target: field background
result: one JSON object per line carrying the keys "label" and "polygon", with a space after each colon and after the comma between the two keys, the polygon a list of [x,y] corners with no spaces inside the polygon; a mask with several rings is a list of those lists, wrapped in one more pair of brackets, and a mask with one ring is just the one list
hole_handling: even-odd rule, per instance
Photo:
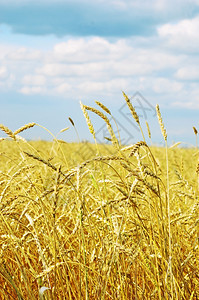
{"label": "field background", "polygon": [[[39,141],[27,141],[19,137],[21,132],[36,124],[28,125],[15,133],[2,125],[1,128],[10,138],[0,140],[0,240],[1,246],[0,269],[0,299],[7,299],[199,299],[199,250],[198,245],[199,231],[198,148],[183,149],[177,144],[168,149],[166,138],[164,148],[149,146],[143,141],[130,146],[121,145],[114,140],[115,136],[107,122],[113,145],[108,146],[86,143],[70,143],[55,139],[51,142]],[[90,132],[95,136],[87,112],[90,108],[82,106]],[[160,125],[164,136],[164,126],[160,118]]]}

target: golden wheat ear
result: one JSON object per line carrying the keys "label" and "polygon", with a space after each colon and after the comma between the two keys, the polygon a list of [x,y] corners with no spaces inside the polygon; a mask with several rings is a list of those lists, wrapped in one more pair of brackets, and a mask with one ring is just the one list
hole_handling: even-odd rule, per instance
{"label": "golden wheat ear", "polygon": [[94,113],[104,120],[107,126],[107,128],[110,134],[111,138],[111,140],[113,144],[117,149],[119,144],[112,127],[110,122],[107,116],[102,112],[92,107],[85,105],[84,106],[85,110],[86,110],[90,111]]}
{"label": "golden wheat ear", "polygon": [[37,124],[33,122],[31,123],[29,123],[21,127],[14,132],[14,135],[16,135],[26,130],[35,126]]}
{"label": "golden wheat ear", "polygon": [[160,111],[159,105],[157,103],[156,108],[156,110],[159,123],[161,130],[163,136],[165,141],[167,141],[167,133],[165,128],[164,125]]}
{"label": "golden wheat ear", "polygon": [[111,112],[110,111],[105,105],[98,101],[95,101],[95,103],[107,113],[110,115],[111,115]]}
{"label": "golden wheat ear", "polygon": [[148,136],[151,140],[151,133],[149,125],[147,121],[146,122],[147,129],[148,135]]}
{"label": "golden wheat ear", "polygon": [[14,140],[16,140],[15,135],[10,129],[2,124],[0,124],[0,129],[4,132],[11,138]]}
{"label": "golden wheat ear", "polygon": [[135,109],[131,103],[130,100],[127,95],[123,92],[122,92],[126,102],[130,110],[133,117],[139,126],[140,126],[140,123],[139,118],[135,110]]}
{"label": "golden wheat ear", "polygon": [[82,104],[81,100],[80,102],[80,106],[84,115],[85,118],[90,132],[93,136],[94,140],[95,138],[95,131],[89,116],[86,109],[86,106]]}
{"label": "golden wheat ear", "polygon": [[123,92],[122,92],[128,107],[131,113],[131,114],[138,125],[144,141],[145,141],[145,138],[144,133],[142,129],[142,127],[140,123],[139,117],[128,96]]}

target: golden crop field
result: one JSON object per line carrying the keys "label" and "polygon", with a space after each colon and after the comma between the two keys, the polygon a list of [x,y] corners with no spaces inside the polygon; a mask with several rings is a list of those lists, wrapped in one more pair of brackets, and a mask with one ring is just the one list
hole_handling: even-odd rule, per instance
{"label": "golden crop field", "polygon": [[[99,109],[80,104],[91,134],[96,139],[91,114],[96,114],[105,121],[112,143],[108,152],[103,145],[84,143],[69,143],[55,139],[51,142],[39,141],[27,141],[20,137],[21,132],[38,125],[34,123],[27,124],[14,132],[0,124],[0,128],[8,137],[0,140],[0,242],[1,246],[0,269],[0,299],[26,299],[30,300],[41,299],[124,299],[199,299],[199,153],[197,147],[190,149],[179,148],[178,144],[168,148],[167,135],[158,105],[157,115],[165,144],[164,148],[148,146],[143,135],[143,140],[129,146],[121,145],[114,132],[108,118],[111,113],[105,106],[97,102]],[[143,133],[139,118],[128,97],[124,93],[124,97],[132,115]],[[81,149],[88,149],[84,156]],[[197,130],[194,126],[194,133],[197,139]],[[73,120],[69,120],[74,127]]]}

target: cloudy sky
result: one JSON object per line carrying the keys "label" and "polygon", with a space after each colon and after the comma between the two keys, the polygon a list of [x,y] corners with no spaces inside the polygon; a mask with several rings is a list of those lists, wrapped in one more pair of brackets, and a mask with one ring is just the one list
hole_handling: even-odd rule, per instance
{"label": "cloudy sky", "polygon": [[[144,128],[146,119],[152,130],[152,140],[156,143],[161,143],[161,137],[154,111],[155,104],[159,103],[168,133],[170,143],[180,141],[194,144],[195,137],[191,126],[199,127],[199,0],[97,0],[93,1],[87,0],[0,0],[0,122],[14,130],[27,123],[34,121],[46,127],[56,135],[63,128],[71,125],[67,118],[70,117],[74,120],[81,139],[91,139],[79,105],[80,99],[84,104],[96,106],[94,100],[100,101],[110,108],[119,124],[120,133],[124,136],[123,142],[135,142],[142,137],[134,123],[130,120],[122,94],[122,90],[130,97],[137,110]],[[24,137],[34,139],[52,139],[46,131],[38,127],[24,133]],[[106,133],[102,121],[94,117],[95,127],[100,142]],[[72,128],[58,136],[66,141],[77,140],[74,129]]]}

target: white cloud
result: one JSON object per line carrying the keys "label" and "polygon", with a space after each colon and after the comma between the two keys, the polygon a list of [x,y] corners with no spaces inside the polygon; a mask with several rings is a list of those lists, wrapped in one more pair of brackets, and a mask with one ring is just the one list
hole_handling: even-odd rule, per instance
{"label": "white cloud", "polygon": [[22,84],[27,85],[39,86],[40,84],[40,86],[43,85],[41,86],[45,85],[46,81],[46,78],[44,76],[40,75],[25,75],[22,80]]}
{"label": "white cloud", "polygon": [[114,43],[111,43],[104,39],[100,38],[92,38],[88,40],[84,39],[74,39],[67,42],[60,43],[55,45],[52,53],[48,57],[47,62],[37,69],[37,73],[47,76],[54,77],[84,77],[99,81],[99,79],[108,79],[116,77],[124,77],[143,75],[149,74],[155,71],[178,67],[181,61],[181,56],[176,57],[175,55],[165,53],[156,49],[147,49],[137,48],[133,46],[126,40],[119,40]]}
{"label": "white cloud", "polygon": [[37,88],[37,86],[33,87],[27,86],[22,87],[19,91],[21,93],[26,95],[37,94],[41,94],[44,92],[44,88],[43,90],[42,88],[38,86]]}
{"label": "white cloud", "polygon": [[176,72],[176,75],[175,73],[176,78],[183,80],[199,80],[199,70],[197,66],[189,66],[181,68]]}
{"label": "white cloud", "polygon": [[180,101],[176,101],[171,105],[174,107],[186,108],[190,109],[199,108],[198,104],[196,107],[196,103],[191,101],[185,102]]}
{"label": "white cloud", "polygon": [[71,91],[71,86],[67,83],[63,83],[59,85],[55,88],[55,91],[61,94],[63,94],[67,92]]}
{"label": "white cloud", "polygon": [[158,78],[154,80],[153,86],[153,90],[157,93],[163,93],[170,94],[177,93],[181,91],[183,87],[183,84],[179,82],[167,79],[168,78]]}
{"label": "white cloud", "polygon": [[99,37],[95,37],[91,39],[85,39],[81,38],[77,39],[71,39],[66,42],[63,42],[55,45],[54,50],[55,54],[66,56],[69,55],[77,55],[82,52],[88,51],[91,52],[91,47],[94,52],[98,54],[103,53],[105,53],[106,50],[110,48],[110,43],[104,39]]}
{"label": "white cloud", "polygon": [[0,81],[3,81],[8,78],[8,71],[6,67],[4,66],[0,66]]}
{"label": "white cloud", "polygon": [[[103,38],[96,37],[86,38],[62,39],[60,43],[56,41],[51,48],[46,48],[39,45],[36,48],[13,46],[6,45],[6,50],[2,57],[0,69],[0,78],[6,77],[4,87],[10,85],[10,89],[14,90],[26,95],[58,95],[68,99],[73,99],[91,97],[111,96],[115,99],[115,95],[121,95],[121,89],[131,94],[138,90],[146,94],[152,93],[154,99],[157,95],[162,100],[172,96],[169,106],[175,97],[176,102],[185,100],[188,95],[186,91],[191,89],[192,80],[197,80],[198,72],[196,66],[196,62],[199,58],[196,54],[194,57],[187,54],[180,55],[174,51],[169,51],[159,46],[163,37],[161,36],[153,43],[146,39],[141,41],[133,39],[122,39],[111,42]],[[195,94],[192,100],[195,104],[198,99]],[[198,88],[192,85],[192,94]]]}
{"label": "white cloud", "polygon": [[123,90],[124,90],[129,86],[128,84],[128,80],[120,79],[111,79],[113,80],[105,81],[97,81],[90,83],[92,82],[87,81],[79,84],[78,87],[79,91],[80,91],[83,93],[90,93],[94,92],[99,94],[99,97],[101,92],[102,94],[104,90],[105,91],[108,93],[114,94],[118,89],[119,86],[120,88],[120,93],[122,89]]}
{"label": "white cloud", "polygon": [[41,59],[41,52],[42,51],[38,50],[29,49],[25,47],[21,47],[14,51],[9,51],[11,52],[7,55],[7,59],[17,61],[37,61]]}
{"label": "white cloud", "polygon": [[81,38],[77,39],[70,39],[66,42],[59,43],[55,45],[53,50],[54,58],[56,61],[72,63],[74,62],[77,63],[77,62],[82,63],[86,62],[106,60],[115,59],[121,58],[123,54],[129,54],[132,52],[132,48],[124,40],[120,39],[113,43],[111,43],[105,39],[100,37],[92,37],[94,38],[85,39]]}
{"label": "white cloud", "polygon": [[[189,9],[193,7],[193,5],[199,5],[199,0],[188,0],[190,1],[184,0],[150,0],[152,1],[145,0],[139,1],[141,0],[110,0],[109,3],[113,6],[120,9],[124,10],[131,9],[142,9],[143,12],[147,11],[160,12],[164,12],[173,11],[175,6],[175,11],[182,11],[182,13],[184,9]],[[108,2],[105,0],[96,0],[96,2],[102,3],[104,4]]]}
{"label": "white cloud", "polygon": [[[11,50],[11,46],[2,44],[0,44],[0,60],[2,61],[5,57]],[[14,51],[15,50],[15,46],[13,44],[12,46],[12,50]]]}
{"label": "white cloud", "polygon": [[163,39],[167,44],[168,46],[176,48],[179,51],[197,51],[198,53],[199,41],[198,35],[199,29],[199,16],[195,17],[196,18],[182,20],[176,24],[166,24],[159,27],[158,30],[159,37]]}
{"label": "white cloud", "polygon": [[165,36],[171,36],[190,37],[194,37],[198,36],[199,22],[199,17],[197,17],[195,18],[190,20],[190,19],[183,20],[176,24],[166,24],[162,26],[158,29],[159,34],[164,37]]}

